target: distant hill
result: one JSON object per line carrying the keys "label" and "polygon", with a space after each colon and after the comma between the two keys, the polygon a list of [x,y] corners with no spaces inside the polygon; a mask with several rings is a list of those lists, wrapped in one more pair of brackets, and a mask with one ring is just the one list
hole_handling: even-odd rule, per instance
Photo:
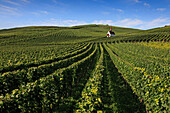
{"label": "distant hill", "polygon": [[106,38],[106,34],[107,32],[110,28],[110,26],[106,25],[83,25],[79,26],[68,27],[48,26],[36,26],[24,27],[8,29],[4,29],[0,30],[0,45],[12,44],[66,44],[83,42],[92,41],[96,41],[94,42],[101,41],[139,41],[158,40],[169,40],[170,36],[170,27],[157,28],[148,30],[143,30],[128,28],[121,27],[111,26],[116,35],[115,37],[111,38]]}
{"label": "distant hill", "polygon": [[107,39],[106,38],[99,41],[101,42],[108,41],[106,42],[121,41],[135,41],[139,42],[144,41],[170,41],[170,26],[168,26],[166,27],[157,28],[146,30],[141,30],[137,32],[138,31],[134,32],[131,32],[123,34],[116,35],[115,37]]}

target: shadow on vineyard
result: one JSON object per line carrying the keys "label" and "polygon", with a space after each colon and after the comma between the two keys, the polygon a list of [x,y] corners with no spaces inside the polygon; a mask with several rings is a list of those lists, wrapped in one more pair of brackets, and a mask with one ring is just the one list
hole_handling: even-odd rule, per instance
{"label": "shadow on vineyard", "polygon": [[77,69],[74,70],[73,73],[67,73],[67,76],[73,76],[70,84],[71,84],[68,91],[67,90],[67,95],[65,95],[65,100],[64,98],[62,102],[59,106],[58,109],[57,109],[53,112],[61,113],[59,112],[73,113],[74,111],[77,107],[76,103],[81,99],[81,95],[82,91],[84,88],[90,76],[91,76],[94,69],[98,60],[100,55],[99,49],[98,47],[96,54],[95,52],[95,56],[91,59],[90,59],[84,63],[80,64],[77,68]]}
{"label": "shadow on vineyard", "polygon": [[127,82],[126,82],[118,71],[118,70],[115,66],[110,58],[108,53],[105,50],[104,55],[104,63],[105,67],[104,76],[102,82],[103,87],[102,90],[103,90],[101,95],[103,103],[103,111],[106,111],[106,113],[116,112],[121,113],[144,113],[146,112],[144,104],[140,102],[138,98],[133,92],[131,89],[131,88]]}

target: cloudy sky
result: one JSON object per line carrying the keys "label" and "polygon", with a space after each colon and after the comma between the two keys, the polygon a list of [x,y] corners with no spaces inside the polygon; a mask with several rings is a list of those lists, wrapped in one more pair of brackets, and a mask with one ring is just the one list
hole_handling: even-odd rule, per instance
{"label": "cloudy sky", "polygon": [[115,26],[134,28],[143,29],[148,29],[157,27],[161,27],[167,24],[170,24],[170,0],[0,0],[0,29],[17,27],[28,26],[71,26],[89,24],[107,24]]}

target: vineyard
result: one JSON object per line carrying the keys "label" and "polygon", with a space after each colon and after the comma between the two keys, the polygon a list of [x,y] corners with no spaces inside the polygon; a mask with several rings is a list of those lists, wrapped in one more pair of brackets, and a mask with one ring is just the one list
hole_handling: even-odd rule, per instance
{"label": "vineyard", "polygon": [[170,81],[169,75],[170,69],[170,46],[169,42],[170,36],[170,27],[158,28],[157,29],[145,30],[132,29],[117,27],[113,27],[117,36],[109,38],[105,38],[109,26],[99,25],[83,25],[85,26],[65,27],[35,27],[17,28],[6,30],[0,30],[0,112],[5,113],[18,113],[22,112],[39,113],[49,113],[47,112],[62,113],[64,112],[69,113],[92,113],[90,112],[99,113],[166,113],[170,112],[170,89],[169,85]]}

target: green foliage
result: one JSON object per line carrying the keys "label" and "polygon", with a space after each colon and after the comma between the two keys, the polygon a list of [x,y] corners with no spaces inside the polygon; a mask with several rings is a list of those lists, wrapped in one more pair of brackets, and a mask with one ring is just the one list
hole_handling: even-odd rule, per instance
{"label": "green foliage", "polygon": [[101,89],[101,82],[103,75],[103,73],[102,75],[104,69],[103,62],[103,49],[100,43],[100,46],[101,54],[98,62],[92,76],[90,76],[90,77],[84,88],[84,90],[82,92],[82,97],[80,102],[79,103],[79,109],[75,111],[78,112],[92,112],[97,111],[97,108],[101,108],[100,107],[102,103],[100,95]]}
{"label": "green foliage", "polygon": [[[36,67],[31,67],[21,71],[19,70],[11,72],[3,73],[1,77],[1,83],[0,87],[2,90],[2,94],[10,93],[10,91],[16,88],[21,84],[24,84],[28,82],[33,82],[38,79],[45,76],[50,74],[54,72],[56,70],[60,68],[66,67],[72,63],[77,61],[83,58],[91,52],[92,50],[93,45],[88,45],[83,48],[72,53],[68,54],[65,55],[61,57],[57,57],[56,59],[62,59],[58,61],[52,60],[55,61],[50,63],[44,64],[42,64],[36,63],[40,65],[31,65],[34,66],[38,66]],[[81,53],[79,54],[77,56],[77,53]]]}
{"label": "green foliage", "polygon": [[72,64],[65,68],[60,68],[62,69],[57,70],[53,73],[45,77],[42,77],[34,82],[30,82],[24,85],[20,86],[20,88],[18,89],[13,90],[12,93],[8,94],[8,93],[4,96],[2,96],[3,106],[1,106],[1,111],[4,112],[11,112],[10,109],[13,109],[13,111],[26,112],[45,112],[55,110],[57,105],[59,108],[60,103],[62,103],[63,99],[67,97],[70,90],[70,85],[72,84],[72,80],[74,76],[68,76],[68,74],[74,74],[74,70],[78,69],[79,65],[87,63],[95,54],[97,49],[97,45],[96,44],[94,51],[88,55],[85,56],[88,56]]}
{"label": "green foliage", "polygon": [[35,26],[0,30],[0,112],[6,113],[11,112],[70,112],[68,113],[77,112],[125,112],[150,112],[169,112],[169,71],[170,73],[169,64],[169,51],[170,27],[166,27],[148,30],[142,30],[118,27],[112,26],[113,31],[116,33],[116,36],[111,38],[106,38],[106,33],[111,27],[107,25],[97,25],[86,25],[70,27],[40,26],[34,27]]}
{"label": "green foliage", "polygon": [[[159,61],[150,61],[153,63],[147,63],[152,59],[147,59],[147,57],[143,57],[147,55],[146,54],[140,57],[138,57],[138,55],[133,56],[133,57],[127,52],[122,52],[114,47],[114,45],[108,44],[107,43],[108,47],[104,44],[104,45],[106,49],[110,55],[112,60],[124,78],[130,85],[135,94],[144,102],[148,111],[159,112],[167,112],[169,109],[168,105],[169,95],[168,97],[169,88],[167,88],[169,83],[169,75],[168,77],[169,70],[169,66],[167,65],[162,66],[164,65],[159,64]],[[128,45],[123,43],[122,46],[123,46],[125,51],[127,51]],[[137,46],[141,46],[138,44],[134,44],[134,45],[136,48],[133,49],[140,48]],[[137,50],[141,52],[143,50],[137,49]],[[158,51],[154,53],[157,54]],[[114,52],[114,53],[112,52],[113,50]]]}

